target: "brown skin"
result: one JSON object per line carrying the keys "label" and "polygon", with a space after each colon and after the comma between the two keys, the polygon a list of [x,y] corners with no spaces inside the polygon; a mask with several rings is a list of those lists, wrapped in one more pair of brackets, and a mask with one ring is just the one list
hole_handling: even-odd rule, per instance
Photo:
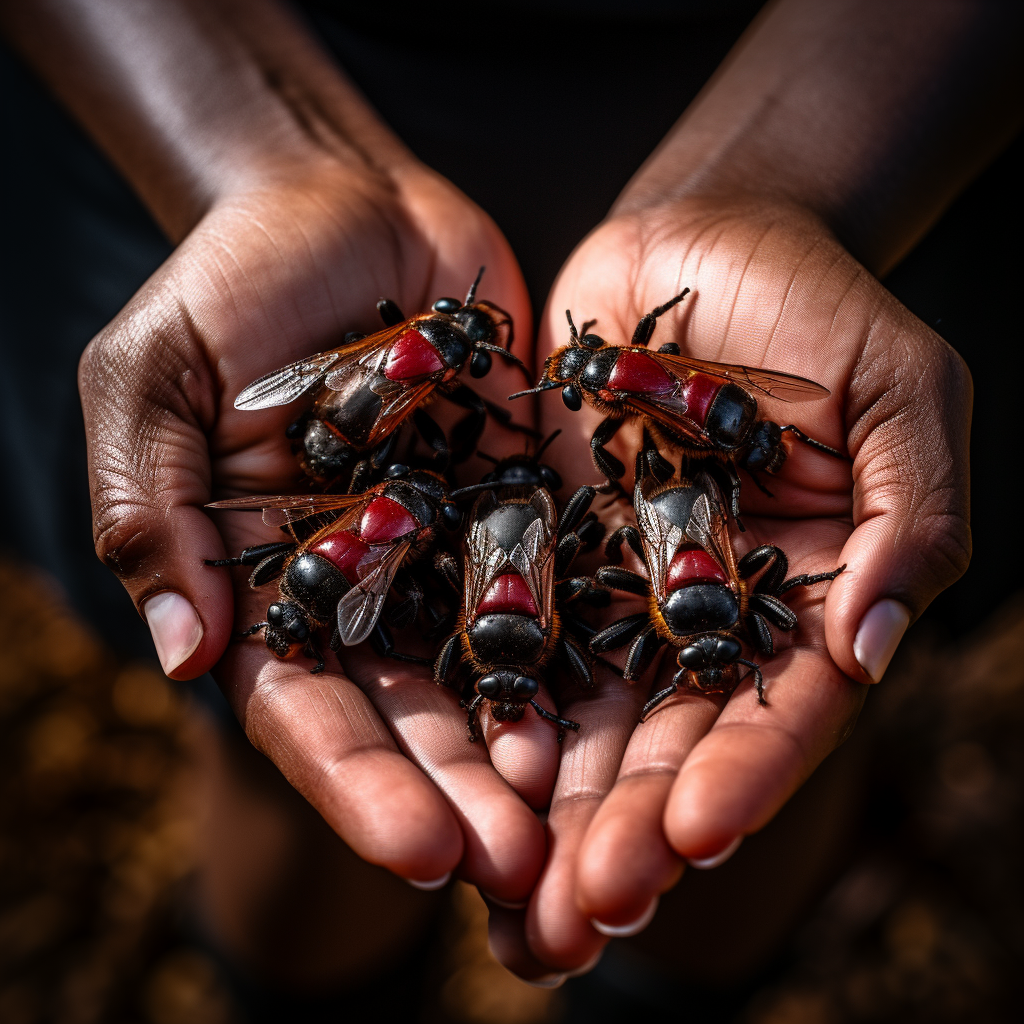
{"label": "brown skin", "polygon": [[[506,902],[532,898],[528,912],[495,915],[495,949],[525,976],[580,967],[605,943],[587,919],[623,924],[680,877],[683,857],[705,857],[765,823],[852,726],[866,690],[851,645],[864,612],[881,596],[901,599],[916,615],[965,568],[970,546],[966,501],[971,381],[961,361],[872,278],[894,264],[1019,125],[1019,110],[1007,110],[1017,14],[1014,5],[785,0],[767,11],[558,278],[541,325],[540,354],[565,342],[564,309],[598,321],[603,336],[627,340],[639,316],[689,284],[697,294],[659,326],[657,335],[700,357],[787,369],[826,383],[834,397],[793,413],[800,427],[853,456],[852,469],[800,446],[773,484],[774,502],[745,487],[746,543],[778,542],[798,573],[850,563],[823,603],[817,591],[792,599],[802,621],[793,646],[765,666],[769,708],[759,708],[749,683],[726,703],[684,694],[637,727],[646,690],[605,679],[596,697],[557,709],[583,723],[558,755],[552,728],[532,715],[511,727],[487,726],[495,772],[482,745],[468,745],[455,696],[427,684],[430,675],[357,653],[318,678],[301,662],[280,663],[258,642],[228,647],[230,630],[260,618],[267,604],[238,577],[200,564],[273,535],[240,516],[211,519],[200,508],[213,492],[280,491],[296,479],[282,431],[292,410],[236,414],[231,398],[259,374],[334,343],[342,330],[375,328],[371,301],[386,294],[413,313],[441,294],[461,295],[481,263],[489,265],[485,295],[512,313],[526,360],[530,310],[515,260],[494,224],[454,188],[417,162],[273,0],[46,1],[4,6],[5,32],[106,151],[180,248],[86,352],[81,368],[99,551],[137,601],[171,588],[198,609],[204,639],[174,676],[189,679],[217,664],[220,681],[250,737],[358,855],[408,877],[431,879],[452,868]],[[574,488],[595,416],[569,413],[547,395],[540,426],[567,430],[550,457]],[[482,389],[494,399],[524,386],[498,363]],[[529,807],[544,804],[557,771],[546,839]],[[520,442],[498,434],[486,447],[499,456]]]}

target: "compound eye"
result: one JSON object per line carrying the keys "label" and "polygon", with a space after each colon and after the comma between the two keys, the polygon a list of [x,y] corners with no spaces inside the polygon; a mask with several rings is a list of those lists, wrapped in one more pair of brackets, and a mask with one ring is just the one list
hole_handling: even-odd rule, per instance
{"label": "compound eye", "polygon": [[461,525],[461,514],[458,508],[452,504],[446,504],[441,507],[441,512],[445,527],[450,530],[455,530]]}
{"label": "compound eye", "polygon": [[582,394],[577,386],[570,384],[564,387],[561,392],[563,401],[566,407],[570,410],[575,412],[580,410],[582,405]]}
{"label": "compound eye", "polygon": [[540,465],[540,472],[541,478],[548,489],[555,491],[560,490],[562,485],[562,480],[559,474],[552,467],[545,465]]}
{"label": "compound eye", "polygon": [[269,606],[267,614],[267,619],[270,625],[274,627],[282,627],[284,623],[285,610],[282,605],[275,603]]}
{"label": "compound eye", "polygon": [[435,301],[432,307],[434,312],[452,315],[459,311],[462,307],[462,302],[458,299],[450,297],[442,297]]}
{"label": "compound eye", "polygon": [[516,696],[525,697],[531,697],[537,694],[539,690],[539,684],[537,680],[530,677],[518,676],[515,681],[513,689]]}
{"label": "compound eye", "polygon": [[706,659],[704,651],[698,646],[691,645],[682,649],[678,656],[678,663],[683,667],[693,670],[697,670],[703,668],[706,664]]}
{"label": "compound eye", "polygon": [[500,681],[496,675],[491,674],[483,677],[477,682],[476,688],[478,693],[489,698],[495,698],[501,693],[501,685]]}
{"label": "compound eye", "polygon": [[482,378],[488,374],[492,366],[492,358],[490,353],[484,350],[479,350],[474,353],[470,363],[470,373],[473,378]]}
{"label": "compound eye", "polygon": [[286,631],[289,636],[296,641],[301,642],[309,638],[309,630],[307,624],[300,618],[296,617],[287,626]]}
{"label": "compound eye", "polygon": [[591,349],[595,350],[604,347],[605,343],[604,339],[595,334],[586,334],[581,339],[581,344]]}
{"label": "compound eye", "polygon": [[394,463],[387,468],[384,474],[385,478],[392,479],[404,476],[409,473],[409,468],[407,465],[399,463]]}
{"label": "compound eye", "polygon": [[736,660],[739,656],[741,652],[741,645],[734,637],[723,637],[718,639],[715,652],[717,659],[725,663],[730,663]]}

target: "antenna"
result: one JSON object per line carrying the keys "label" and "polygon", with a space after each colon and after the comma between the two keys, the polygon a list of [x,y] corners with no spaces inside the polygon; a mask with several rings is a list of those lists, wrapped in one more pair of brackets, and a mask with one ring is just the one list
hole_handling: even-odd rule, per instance
{"label": "antenna", "polygon": [[474,303],[478,286],[487,267],[481,266],[476,278],[470,287],[465,299],[464,306],[469,306]]}
{"label": "antenna", "polygon": [[562,383],[555,381],[548,381],[537,385],[536,387],[513,394],[508,397],[509,401],[528,395],[535,394],[556,388],[563,387]]}

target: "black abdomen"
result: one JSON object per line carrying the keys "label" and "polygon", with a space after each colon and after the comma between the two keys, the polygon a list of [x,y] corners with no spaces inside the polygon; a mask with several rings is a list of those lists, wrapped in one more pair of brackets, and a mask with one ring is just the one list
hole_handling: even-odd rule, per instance
{"label": "black abdomen", "polygon": [[483,615],[466,631],[473,655],[480,663],[487,665],[507,664],[528,665],[535,663],[542,655],[546,639],[537,620],[529,616],[502,613]]}
{"label": "black abdomen", "polygon": [[736,596],[729,587],[718,583],[703,583],[682,587],[672,592],[660,607],[665,623],[676,636],[685,636],[708,631],[729,629],[737,623],[739,615],[739,605]]}

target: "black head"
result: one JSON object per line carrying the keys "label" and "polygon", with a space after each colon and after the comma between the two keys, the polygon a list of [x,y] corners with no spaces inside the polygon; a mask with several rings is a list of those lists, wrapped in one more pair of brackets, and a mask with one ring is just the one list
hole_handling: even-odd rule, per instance
{"label": "black head", "polygon": [[433,312],[451,316],[461,327],[471,346],[470,373],[473,378],[481,378],[488,374],[493,364],[492,354],[496,354],[527,372],[525,365],[509,351],[513,341],[513,326],[511,317],[508,313],[490,302],[476,300],[476,293],[485,268],[481,267],[477,277],[470,287],[464,302],[451,297],[442,297],[435,301],[432,307]]}
{"label": "black head", "polygon": [[279,657],[283,658],[295,653],[307,643],[310,637],[310,627],[305,611],[297,604],[289,602],[277,602],[270,605],[267,612],[267,625],[264,636],[268,648]]}
{"label": "black head", "polygon": [[763,471],[769,473],[777,472],[784,462],[787,455],[779,425],[770,421],[760,421],[750,436],[749,448],[740,463],[749,471],[754,472]]}
{"label": "black head", "polygon": [[452,492],[453,497],[460,497],[478,493],[493,487],[520,487],[534,490],[543,487],[553,492],[561,489],[562,479],[554,468],[539,461],[541,455],[551,442],[561,433],[560,429],[554,431],[541,445],[534,455],[525,454],[512,456],[499,460],[478,451],[477,455],[495,463],[495,469],[483,477],[480,484],[469,486]]}
{"label": "black head", "polygon": [[514,669],[500,668],[481,677],[476,684],[476,692],[485,697],[491,705],[491,711],[494,718],[500,721],[518,721],[522,719],[526,707],[539,691],[539,682],[534,678],[523,675]]}
{"label": "black head", "polygon": [[713,692],[721,687],[726,672],[739,658],[742,652],[741,644],[735,637],[727,633],[717,633],[694,638],[677,654],[677,662],[679,666],[692,672],[698,687],[703,690]]}

